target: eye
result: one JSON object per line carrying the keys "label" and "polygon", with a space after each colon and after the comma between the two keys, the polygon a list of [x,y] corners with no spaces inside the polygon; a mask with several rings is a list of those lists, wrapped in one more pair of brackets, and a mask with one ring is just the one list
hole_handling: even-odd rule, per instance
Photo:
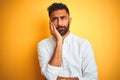
{"label": "eye", "polygon": [[53,18],[52,19],[53,22],[57,20],[57,17],[55,17]]}
{"label": "eye", "polygon": [[65,16],[61,16],[62,21],[63,20],[67,18]]}

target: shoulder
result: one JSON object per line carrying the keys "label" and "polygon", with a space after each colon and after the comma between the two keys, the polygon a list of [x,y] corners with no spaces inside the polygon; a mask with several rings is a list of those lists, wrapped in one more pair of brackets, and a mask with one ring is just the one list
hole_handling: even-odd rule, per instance
{"label": "shoulder", "polygon": [[74,40],[78,42],[82,43],[86,42],[84,43],[89,42],[88,40],[80,36],[73,34],[72,35],[72,40]]}
{"label": "shoulder", "polygon": [[46,38],[38,42],[38,46],[43,46],[52,42],[54,42],[54,41],[53,37],[48,37],[50,38]]}
{"label": "shoulder", "polygon": [[85,47],[86,45],[86,47],[91,45],[90,44],[89,40],[79,36],[74,34],[73,33],[71,38],[72,40],[70,41],[73,41],[79,45],[84,46]]}

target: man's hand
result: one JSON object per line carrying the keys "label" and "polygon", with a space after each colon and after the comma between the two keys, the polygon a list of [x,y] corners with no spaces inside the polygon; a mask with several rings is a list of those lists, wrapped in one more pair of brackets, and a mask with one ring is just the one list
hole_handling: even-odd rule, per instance
{"label": "man's hand", "polygon": [[50,23],[50,29],[51,33],[56,40],[58,42],[62,42],[63,40],[62,36],[60,34],[57,30],[55,26],[51,21]]}
{"label": "man's hand", "polygon": [[51,21],[50,23],[50,27],[51,33],[56,40],[56,46],[52,57],[50,61],[49,62],[50,65],[54,66],[61,67],[62,61],[62,45],[63,39],[59,32],[57,31],[55,26]]}
{"label": "man's hand", "polygon": [[80,80],[76,77],[72,78],[74,77],[62,77],[58,76],[57,79],[58,80]]}

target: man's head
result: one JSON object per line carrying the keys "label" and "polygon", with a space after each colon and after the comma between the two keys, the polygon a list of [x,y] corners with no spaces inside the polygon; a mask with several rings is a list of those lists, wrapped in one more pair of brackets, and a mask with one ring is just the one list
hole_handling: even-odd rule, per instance
{"label": "man's head", "polygon": [[50,20],[55,26],[59,33],[63,36],[69,31],[69,27],[71,20],[69,12],[69,10],[65,4],[61,3],[53,3],[52,5],[48,7],[48,11]]}

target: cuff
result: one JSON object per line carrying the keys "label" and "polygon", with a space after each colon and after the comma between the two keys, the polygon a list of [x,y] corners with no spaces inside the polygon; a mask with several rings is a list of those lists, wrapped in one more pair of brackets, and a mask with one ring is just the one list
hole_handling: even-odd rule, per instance
{"label": "cuff", "polygon": [[60,75],[61,67],[52,66],[48,64],[47,67],[48,67],[47,70],[49,72],[56,75]]}

